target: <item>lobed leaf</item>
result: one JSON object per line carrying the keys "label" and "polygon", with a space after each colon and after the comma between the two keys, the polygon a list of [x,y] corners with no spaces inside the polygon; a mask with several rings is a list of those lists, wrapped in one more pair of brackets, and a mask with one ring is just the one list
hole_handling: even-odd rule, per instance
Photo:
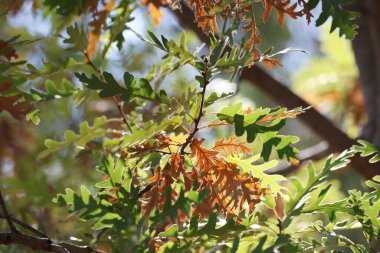
{"label": "lobed leaf", "polygon": [[158,133],[165,130],[171,126],[174,128],[176,128],[181,125],[183,121],[183,117],[178,116],[174,116],[171,118],[165,118],[160,122],[159,123],[155,122],[147,122],[144,127],[145,128],[140,128],[137,126],[132,127],[132,129],[133,133],[130,135],[126,135],[121,142],[120,147],[125,147],[138,144]]}
{"label": "lobed leaf", "polygon": [[248,147],[246,142],[245,141],[241,142],[236,142],[237,137],[235,136],[231,136],[228,141],[224,141],[223,139],[216,141],[215,145],[214,145],[213,149],[224,154],[226,156],[238,156],[252,153],[252,148]]}
{"label": "lobed leaf", "polygon": [[247,133],[247,142],[253,142],[259,135],[263,143],[263,148],[261,154],[265,161],[268,161],[273,147],[277,152],[279,158],[286,157],[288,161],[295,161],[295,156],[299,151],[291,145],[299,141],[299,138],[294,136],[286,136],[278,134],[279,130],[284,126],[286,118],[293,118],[305,111],[301,108],[297,108],[289,111],[285,109],[279,108],[272,109],[267,108],[265,109],[259,108],[252,112],[244,113],[242,107],[242,103],[238,103],[238,104],[228,107],[223,108],[217,115],[218,119],[229,123],[235,125],[235,133],[237,136],[241,136]]}
{"label": "lobed leaf", "polygon": [[221,99],[229,97],[233,95],[235,93],[231,92],[225,93],[224,92],[220,95],[219,95],[215,92],[213,92],[205,99],[204,104],[205,107],[209,106],[213,104],[217,101]]}
{"label": "lobed leaf", "polygon": [[83,211],[79,218],[84,220],[88,220],[96,217],[100,217],[105,214],[98,204],[96,199],[92,196],[88,188],[82,185],[81,188],[81,195],[76,194],[73,190],[68,188],[65,190],[65,194],[58,194],[52,201],[60,206],[69,206],[70,212],[76,212]]}
{"label": "lobed leaf", "polygon": [[94,185],[101,189],[112,189],[120,187],[123,187],[126,192],[129,193],[131,192],[132,176],[131,171],[126,168],[125,160],[120,157],[116,159],[111,155],[102,159],[102,164],[96,168],[98,171],[106,175],[106,179]]}
{"label": "lobed leaf", "polygon": [[33,88],[30,90],[31,94],[37,98],[38,100],[42,100],[46,101],[59,98],[72,96],[78,89],[74,86],[75,85],[66,79],[62,79],[61,84],[59,85],[49,79],[47,79],[44,85],[45,91],[38,90]]}
{"label": "lobed leaf", "polygon": [[319,206],[319,204],[327,193],[330,187],[328,186],[320,191],[317,202],[313,203],[308,203],[307,201],[311,193],[319,188],[327,179],[332,172],[341,168],[345,167],[350,161],[349,159],[354,155],[354,151],[348,151],[346,150],[336,157],[330,156],[326,161],[322,169],[317,173],[314,167],[311,163],[307,166],[308,175],[308,179],[304,185],[299,179],[295,178],[291,178],[290,180],[292,184],[295,189],[294,194],[290,196],[290,200],[286,203],[285,210],[290,216],[299,214],[302,212],[306,212],[314,209]]}
{"label": "lobed leaf", "polygon": [[66,49],[67,51],[76,52],[83,52],[87,49],[88,43],[88,37],[87,32],[82,25],[80,28],[76,22],[73,26],[68,26],[66,30],[66,34],[67,33],[69,37],[64,39],[63,42],[72,46]]}
{"label": "lobed leaf", "polygon": [[104,81],[102,80],[94,74],[90,77],[83,73],[82,74],[76,73],[76,77],[82,82],[86,84],[89,89],[95,90],[99,90],[99,96],[102,98],[107,98],[112,97],[117,95],[121,95],[121,99],[126,102],[131,102],[137,98],[150,101],[153,101],[166,104],[170,104],[170,99],[165,91],[161,90],[159,94],[154,91],[151,86],[149,82],[145,79],[141,77],[137,82],[134,77],[134,76],[127,72],[125,72],[124,77],[125,87],[121,86],[115,79],[112,74],[107,72],[103,72]]}
{"label": "lobed leaf", "polygon": [[380,161],[380,148],[364,140],[358,140],[358,143],[362,145],[358,146],[360,145],[355,145],[351,148],[355,151],[359,153],[360,153],[361,156],[364,157],[372,156],[370,160],[368,161],[371,163],[376,163]]}
{"label": "lobed leaf", "polygon": [[332,32],[337,29],[339,29],[339,35],[341,36],[345,35],[347,39],[353,39],[357,34],[356,29],[359,27],[354,22],[355,19],[361,15],[357,12],[349,11],[343,7],[356,1],[354,0],[310,0],[307,5],[309,10],[313,9],[322,1],[322,12],[316,22],[316,26],[320,26],[325,23],[330,16],[332,18],[331,31]]}
{"label": "lobed leaf", "polygon": [[225,158],[227,162],[232,163],[237,165],[245,172],[250,172],[255,177],[259,178],[261,181],[261,188],[269,188],[273,195],[275,196],[280,192],[282,187],[276,182],[281,181],[287,180],[284,176],[280,175],[273,175],[263,172],[271,168],[272,168],[278,164],[278,160],[273,160],[269,162],[258,165],[251,164],[260,158],[257,155],[250,158],[244,160],[238,157],[234,156],[227,157]]}
{"label": "lobed leaf", "polygon": [[87,121],[82,122],[79,127],[79,133],[77,134],[70,130],[66,130],[64,134],[64,142],[59,142],[49,139],[45,140],[46,149],[39,154],[38,157],[40,159],[44,158],[52,153],[57,151],[60,149],[65,148],[72,144],[76,144],[77,147],[83,147],[90,141],[96,138],[105,136],[105,130],[103,127],[107,122],[107,118],[103,116],[102,117],[96,118],[94,122],[93,126],[89,126]]}

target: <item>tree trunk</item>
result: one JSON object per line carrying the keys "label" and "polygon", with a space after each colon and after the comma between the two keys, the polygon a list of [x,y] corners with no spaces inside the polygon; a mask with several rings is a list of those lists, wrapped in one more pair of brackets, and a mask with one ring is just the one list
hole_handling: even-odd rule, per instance
{"label": "tree trunk", "polygon": [[360,75],[360,82],[364,96],[366,109],[368,120],[362,132],[362,137],[376,145],[380,146],[380,0],[359,0],[356,4],[352,6],[352,9],[361,13],[363,15],[356,21],[359,26],[358,35],[352,43],[355,56]]}

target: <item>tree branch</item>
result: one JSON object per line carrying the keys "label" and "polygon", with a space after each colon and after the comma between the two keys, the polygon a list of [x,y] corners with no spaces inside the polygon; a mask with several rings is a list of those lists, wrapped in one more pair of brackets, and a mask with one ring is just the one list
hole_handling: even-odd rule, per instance
{"label": "tree branch", "polygon": [[10,216],[8,211],[2,194],[0,190],[0,204],[1,208],[6,220],[7,220],[8,226],[11,232],[16,233],[18,232],[12,221],[11,216]]}
{"label": "tree branch", "polygon": [[[123,108],[121,101],[120,103],[114,95],[112,98],[112,99],[120,114],[123,120],[131,134],[133,133],[132,129],[127,120],[127,118]],[[86,51],[84,54],[85,58],[86,56],[87,62],[94,70],[98,75],[100,79],[104,80],[103,76],[101,72],[93,63],[87,53]]]}
{"label": "tree branch", "polygon": [[147,186],[139,192],[138,195],[139,198],[143,196],[146,192],[148,192],[152,189],[153,185],[151,184],[147,184],[149,185],[145,185]]}
{"label": "tree branch", "polygon": [[[22,221],[10,216],[7,209],[7,207],[2,194],[0,190],[0,205],[4,214],[5,215],[0,215],[0,219],[6,219],[11,232],[5,232],[0,233],[0,243],[5,245],[14,244],[23,245],[32,249],[36,250],[40,250],[48,252],[63,253],[88,253],[92,252],[97,253],[104,253],[89,246],[80,246],[76,245],[66,242],[53,242],[47,235],[40,231],[30,226]],[[16,229],[14,223],[19,225],[25,229],[32,232],[39,236],[34,236],[23,233]]]}
{"label": "tree branch", "polygon": [[[10,217],[12,221],[12,222],[37,235],[44,238],[48,238],[48,236],[44,233],[38,230],[16,218],[12,217]],[[1,220],[2,219],[6,219],[6,216],[0,215]]]}
{"label": "tree branch", "polygon": [[193,130],[188,137],[185,142],[181,147],[180,153],[182,156],[185,152],[185,148],[190,144],[194,137],[196,133],[200,130],[199,128],[199,124],[201,119],[203,115],[203,111],[205,96],[207,86],[209,83],[210,82],[207,77],[208,75],[208,61],[207,57],[204,57],[204,61],[205,67],[204,71],[202,72],[203,82],[203,87],[201,95],[201,100],[198,117],[195,119],[194,124],[194,128]]}
{"label": "tree branch", "polygon": [[[252,69],[244,69],[240,77],[247,80],[257,87],[275,100],[281,105],[289,108],[304,107],[309,107],[310,105],[303,99],[290,90],[287,86],[283,84],[271,76],[264,70],[262,68],[255,65]],[[356,142],[350,138],[330,120],[314,108],[312,107],[304,114],[297,117],[300,120],[324,140],[328,141],[331,152],[339,152],[349,148]],[[194,22],[194,14],[187,6],[183,5],[182,13],[175,12],[179,20],[182,24],[195,32],[204,43],[209,43],[209,38],[203,32]],[[378,174],[379,166],[375,164],[369,164],[368,159],[364,159],[357,155],[352,160],[351,164],[357,171],[367,178],[371,178],[375,175]]]}
{"label": "tree branch", "polygon": [[6,233],[0,233],[0,244],[8,245],[10,244],[23,245],[30,248],[34,250],[39,250],[47,252],[64,253],[92,253],[90,252],[98,253],[102,253],[104,252],[96,250],[91,247],[87,246],[79,246],[75,245],[65,242],[59,242],[57,243],[52,241],[48,238],[43,238],[29,235],[22,233],[17,233],[10,232]]}

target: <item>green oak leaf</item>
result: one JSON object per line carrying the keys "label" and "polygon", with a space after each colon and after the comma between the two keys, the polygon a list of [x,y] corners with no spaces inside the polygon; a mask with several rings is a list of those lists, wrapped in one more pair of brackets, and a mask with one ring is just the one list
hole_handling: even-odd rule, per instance
{"label": "green oak leaf", "polygon": [[251,157],[247,159],[242,159],[238,157],[227,157],[225,158],[227,162],[232,163],[237,165],[245,172],[250,172],[253,176],[261,179],[261,186],[264,188],[269,188],[274,196],[275,196],[280,192],[282,188],[277,182],[286,180],[285,176],[279,175],[273,175],[265,173],[266,170],[272,168],[278,164],[278,160],[273,160],[269,162],[258,165],[251,164],[260,157],[257,155]]}
{"label": "green oak leaf", "polygon": [[339,36],[346,36],[347,39],[353,39],[357,34],[356,28],[357,30],[358,26],[352,21],[361,15],[356,12],[345,10],[344,6],[352,3],[357,0],[310,0],[308,3],[308,9],[311,10],[315,8],[322,1],[322,12],[316,22],[316,26],[320,26],[325,23],[330,16],[332,18],[331,29],[330,33],[339,28]]}
{"label": "green oak leaf", "polygon": [[117,95],[121,95],[121,99],[126,102],[130,102],[134,100],[139,98],[144,100],[153,101],[161,103],[170,104],[170,99],[165,91],[161,90],[159,94],[154,91],[151,86],[147,79],[141,78],[136,81],[133,75],[125,71],[124,80],[125,86],[120,85],[116,80],[111,73],[107,72],[103,72],[102,75],[105,78],[102,80],[97,76],[93,74],[91,77],[87,77],[87,75],[83,73],[82,74],[76,73],[76,77],[82,82],[85,83],[88,88],[94,90],[99,90],[99,96],[102,98],[107,98],[112,97]]}

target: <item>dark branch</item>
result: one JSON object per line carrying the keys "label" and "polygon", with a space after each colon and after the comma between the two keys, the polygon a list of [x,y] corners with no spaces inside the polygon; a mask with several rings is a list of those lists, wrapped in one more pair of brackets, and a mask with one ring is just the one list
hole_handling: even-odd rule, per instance
{"label": "dark branch", "polygon": [[143,196],[144,194],[145,193],[151,190],[153,186],[153,185],[150,184],[148,185],[142,190],[138,193],[138,196],[139,198]]}
{"label": "dark branch", "polygon": [[127,120],[126,114],[125,114],[122,103],[117,101],[118,100],[114,97],[112,97],[113,100],[118,109],[121,116],[122,116],[123,122],[127,125],[128,129],[132,135],[133,132],[132,129]]}
{"label": "dark branch", "polygon": [[[102,251],[99,251],[88,246],[79,246],[66,242],[53,242],[47,235],[40,231],[30,226],[22,221],[10,216],[5,202],[2,194],[0,190],[0,205],[4,215],[0,215],[0,219],[6,219],[11,232],[4,233],[0,233],[0,243],[5,245],[14,244],[23,245],[35,250],[40,250],[48,252],[65,253],[88,253],[93,252],[98,253],[102,253]],[[38,235],[39,237],[30,235],[23,233],[16,229],[14,223],[33,233]]]}
{"label": "dark branch", "polygon": [[199,130],[199,124],[201,119],[203,115],[203,111],[205,96],[207,86],[209,83],[209,81],[207,77],[208,75],[208,61],[207,57],[204,57],[204,61],[205,67],[204,71],[202,72],[203,82],[203,87],[201,95],[201,103],[200,105],[198,117],[195,119],[194,124],[194,128],[193,130],[188,137],[185,142],[181,147],[180,153],[181,155],[185,154],[185,148],[190,144],[193,139],[195,135]]}
{"label": "dark branch", "polygon": [[104,252],[96,250],[91,247],[87,246],[79,246],[75,245],[65,242],[56,242],[58,243],[52,241],[48,238],[43,238],[29,235],[22,233],[16,233],[10,232],[8,233],[0,233],[0,244],[8,245],[11,244],[19,245],[23,245],[30,248],[34,250],[39,250],[47,252],[66,253],[92,253],[90,252],[98,253],[102,253]]}
{"label": "dark branch", "polygon": [[11,216],[10,216],[8,211],[2,194],[0,190],[0,204],[1,208],[6,220],[7,220],[8,225],[11,232],[16,233],[18,232],[12,221]]}
{"label": "dark branch", "polygon": [[[48,236],[44,233],[36,229],[20,220],[14,217],[10,217],[12,221],[12,222],[37,235],[44,238],[48,238]],[[6,219],[6,217],[2,215],[0,215],[0,219]]]}

